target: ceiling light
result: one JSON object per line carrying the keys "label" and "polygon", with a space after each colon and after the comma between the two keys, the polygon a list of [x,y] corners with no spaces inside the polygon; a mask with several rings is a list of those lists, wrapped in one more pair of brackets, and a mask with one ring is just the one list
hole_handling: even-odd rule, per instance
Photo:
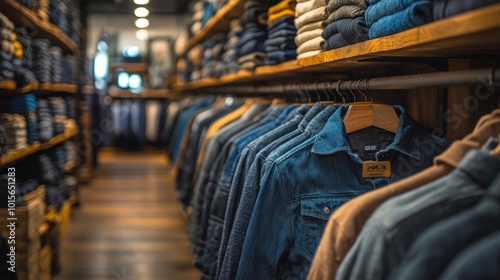
{"label": "ceiling light", "polygon": [[147,39],[149,34],[148,35],[148,31],[143,29],[141,29],[137,31],[136,34],[137,39],[141,40],[142,41]]}
{"label": "ceiling light", "polygon": [[149,10],[143,7],[138,7],[140,8],[135,9],[134,14],[138,17],[142,18],[143,17],[147,17],[149,14]]}
{"label": "ceiling light", "polygon": [[135,21],[135,24],[138,29],[139,28],[146,28],[148,27],[150,23],[148,22],[150,21],[144,18],[140,18]]}
{"label": "ceiling light", "polygon": [[138,5],[145,5],[149,3],[149,0],[134,0],[134,3]]}

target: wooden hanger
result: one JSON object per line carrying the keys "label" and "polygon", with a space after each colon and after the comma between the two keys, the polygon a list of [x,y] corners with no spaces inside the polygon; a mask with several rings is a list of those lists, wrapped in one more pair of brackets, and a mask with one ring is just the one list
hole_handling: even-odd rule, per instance
{"label": "wooden hanger", "polygon": [[[396,134],[399,126],[400,120],[393,106],[385,104],[381,104],[370,102],[357,102],[351,104],[343,120],[345,128],[347,134],[369,127],[376,127]],[[340,83],[343,81],[339,81],[337,85],[337,92],[342,96],[340,93]]]}
{"label": "wooden hanger", "polygon": [[500,144],[498,144],[496,148],[493,150],[492,150],[491,154],[495,156],[499,156],[500,158]]}

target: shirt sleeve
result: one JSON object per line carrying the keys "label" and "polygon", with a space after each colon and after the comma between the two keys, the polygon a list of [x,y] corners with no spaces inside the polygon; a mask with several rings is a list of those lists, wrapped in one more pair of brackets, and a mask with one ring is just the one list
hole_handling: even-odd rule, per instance
{"label": "shirt sleeve", "polygon": [[254,210],[251,217],[243,248],[236,279],[278,279],[278,265],[283,257],[288,246],[290,233],[290,227],[287,213],[286,192],[282,173],[274,163],[267,175],[262,181],[262,185],[257,198]]}

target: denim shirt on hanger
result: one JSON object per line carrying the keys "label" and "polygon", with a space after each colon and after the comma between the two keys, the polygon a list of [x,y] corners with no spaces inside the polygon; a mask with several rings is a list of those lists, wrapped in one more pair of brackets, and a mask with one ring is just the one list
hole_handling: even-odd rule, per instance
{"label": "denim shirt on hanger", "polygon": [[[353,198],[366,192],[416,173],[431,165],[434,157],[446,149],[450,142],[434,136],[415,122],[400,106],[395,106],[400,122],[394,141],[389,145],[375,154],[377,160],[391,161],[392,167],[390,178],[363,178],[361,174],[363,160],[351,150],[342,120],[350,107],[342,105],[330,118],[321,132],[280,157],[269,162],[269,168],[261,182],[261,186],[249,224],[239,265],[236,279],[271,279],[280,277],[305,279],[328,218],[340,205]],[[427,152],[430,145],[433,152]]]}
{"label": "denim shirt on hanger", "polygon": [[[295,130],[283,136],[261,149],[255,151],[256,155],[255,160],[249,158],[250,162],[248,163],[249,171],[245,173],[246,177],[241,188],[241,197],[236,198],[234,209],[234,219],[232,227],[226,224],[223,235],[226,233],[227,245],[223,243],[219,254],[224,255],[220,258],[218,271],[221,273],[217,278],[228,279],[235,279],[248,224],[258,192],[262,168],[265,158],[280,146],[287,144],[304,133],[306,129],[310,124],[315,122],[316,118],[325,111],[324,106],[320,103],[316,103],[306,114],[298,125]],[[324,124],[328,118],[320,117]],[[226,222],[230,219],[226,217]],[[316,127],[315,124],[310,127]]]}

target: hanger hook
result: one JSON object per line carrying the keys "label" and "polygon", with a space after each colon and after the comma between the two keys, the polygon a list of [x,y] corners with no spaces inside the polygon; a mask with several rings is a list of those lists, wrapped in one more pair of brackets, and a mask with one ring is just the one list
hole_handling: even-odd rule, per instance
{"label": "hanger hook", "polygon": [[344,97],[340,91],[340,86],[343,81],[342,79],[337,82],[336,91],[341,97],[343,101],[343,104],[347,103],[346,102],[345,95]]}
{"label": "hanger hook", "polygon": [[356,96],[353,91],[352,85],[354,81],[355,80],[351,80],[350,83],[349,87],[349,91],[353,97],[354,98],[354,102],[357,102],[357,100]]}
{"label": "hanger hook", "polygon": [[326,90],[327,88],[328,93],[333,96],[334,100],[334,103],[337,103],[336,98],[337,97],[334,92],[333,93],[332,86],[333,82],[329,82],[328,84],[328,88],[325,87]]}
{"label": "hanger hook", "polygon": [[358,80],[357,84],[356,88],[357,86],[357,91],[361,94],[362,94],[365,100],[365,102],[368,102],[367,96],[360,90],[360,82],[363,80],[361,79],[359,80]]}
{"label": "hanger hook", "polygon": [[[320,91],[323,92],[325,94],[326,98],[326,99],[329,103],[331,100],[330,101],[330,96],[331,95],[327,94],[326,89],[326,83],[325,81],[325,86],[324,90]],[[318,89],[319,87],[319,82],[318,84]]]}
{"label": "hanger hook", "polygon": [[372,104],[373,102],[373,97],[369,90],[369,79],[366,79],[365,82],[365,87],[366,93],[370,96],[370,100]]}
{"label": "hanger hook", "polygon": [[317,82],[319,81],[315,82],[314,86],[314,90],[318,98],[317,101],[321,101],[321,99],[322,99],[320,94],[318,90],[319,82]]}

